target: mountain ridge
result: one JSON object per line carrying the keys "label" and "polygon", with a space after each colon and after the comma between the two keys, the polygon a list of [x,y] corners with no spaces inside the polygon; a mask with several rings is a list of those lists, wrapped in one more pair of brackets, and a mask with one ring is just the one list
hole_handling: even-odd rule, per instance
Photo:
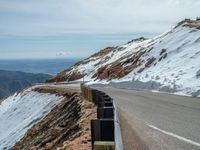
{"label": "mountain ridge", "polygon": [[174,28],[152,39],[140,38],[130,41],[126,44],[115,47],[108,47],[77,63],[75,65],[60,73],[56,76],[47,80],[47,82],[58,82],[80,80],[84,77],[84,80],[89,81],[89,84],[100,83],[108,84],[114,82],[128,82],[132,83],[133,88],[135,88],[133,83],[136,81],[151,84],[152,90],[164,91],[172,93],[178,93],[184,95],[198,96],[200,93],[199,77],[198,73],[200,69],[200,65],[199,61],[200,55],[200,50],[197,48],[200,47],[200,20],[195,20],[185,19],[177,24]]}

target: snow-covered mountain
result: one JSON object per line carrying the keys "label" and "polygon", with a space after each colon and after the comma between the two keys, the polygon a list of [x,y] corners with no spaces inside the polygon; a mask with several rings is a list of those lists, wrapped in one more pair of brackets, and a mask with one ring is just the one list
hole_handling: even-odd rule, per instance
{"label": "snow-covered mountain", "polygon": [[0,148],[1,150],[5,147],[9,148],[14,145],[17,141],[21,139],[29,128],[31,128],[33,124],[34,124],[40,120],[49,113],[52,109],[54,107],[65,98],[61,96],[57,96],[53,94],[45,93],[39,93],[35,91],[32,90],[33,87],[30,88],[25,90],[19,93],[17,93],[9,97],[0,103]]}
{"label": "snow-covered mountain", "polygon": [[81,80],[83,78],[91,83],[100,83],[111,84],[120,83],[121,87],[123,85],[130,88],[140,88],[170,92],[179,94],[196,96],[200,95],[200,21],[187,19],[180,22],[177,26],[161,35],[151,39],[139,38],[131,41],[124,45],[116,47],[109,47],[102,50],[88,58],[76,64],[70,68],[58,74],[54,77],[48,80],[48,82],[55,82],[66,81]]}

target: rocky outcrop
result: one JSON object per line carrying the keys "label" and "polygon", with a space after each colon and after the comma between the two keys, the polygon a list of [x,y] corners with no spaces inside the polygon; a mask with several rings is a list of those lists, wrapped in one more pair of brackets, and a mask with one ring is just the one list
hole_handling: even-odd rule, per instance
{"label": "rocky outcrop", "polygon": [[178,23],[179,24],[175,27],[182,26],[192,28],[200,29],[200,20],[197,19],[197,20],[186,19],[182,21]]}
{"label": "rocky outcrop", "polygon": [[[65,99],[59,104],[53,108],[51,112],[38,123],[28,130],[24,137],[11,148],[11,150],[53,150],[57,149],[62,150],[72,150],[76,149],[78,150],[87,149],[91,149],[90,141],[89,121],[96,116],[95,111],[93,104],[87,101],[83,100],[83,98],[77,90],[48,87],[38,87],[33,90],[44,93],[50,93],[65,96]],[[78,148],[76,147],[77,143],[79,145]],[[73,142],[77,142],[76,144]]]}
{"label": "rocky outcrop", "polygon": [[145,65],[145,67],[150,67],[152,64],[156,59],[157,58],[152,57],[150,58],[149,58]]}
{"label": "rocky outcrop", "polygon": [[127,44],[129,44],[135,42],[141,42],[145,40],[147,40],[147,38],[143,37],[139,37],[141,38],[134,39],[130,41],[127,42]]}

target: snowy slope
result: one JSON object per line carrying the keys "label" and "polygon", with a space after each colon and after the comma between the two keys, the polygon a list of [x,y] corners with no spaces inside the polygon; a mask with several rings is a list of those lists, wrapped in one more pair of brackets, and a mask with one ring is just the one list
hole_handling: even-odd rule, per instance
{"label": "snowy slope", "polygon": [[18,94],[15,94],[11,96],[6,99],[1,103],[0,104],[0,149],[3,149],[3,147],[7,147],[8,148],[16,143],[16,141],[20,140],[26,132],[31,126],[42,118],[49,113],[51,109],[62,100],[63,100],[63,97],[59,97],[55,95],[51,94],[37,93],[39,92],[32,91],[31,88],[28,89]]}
{"label": "snowy slope", "polygon": [[[175,93],[185,95],[189,95],[198,96],[200,93],[200,21],[190,20],[184,20],[177,25],[177,26],[161,35],[151,39],[140,38],[133,40],[122,46],[107,48],[76,64],[72,67],[62,72],[55,77],[49,80],[54,82],[63,81],[70,81],[71,79],[82,80],[83,77],[91,83],[105,83],[107,84],[115,82],[126,82],[129,87],[138,88],[145,88],[146,85],[149,90],[157,90]],[[144,83],[141,87],[136,84],[141,84]],[[75,76],[76,74],[79,74],[76,79]]]}

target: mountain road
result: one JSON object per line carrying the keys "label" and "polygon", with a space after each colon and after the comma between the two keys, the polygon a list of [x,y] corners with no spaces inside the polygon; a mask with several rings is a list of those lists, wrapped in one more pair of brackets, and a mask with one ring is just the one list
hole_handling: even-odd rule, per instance
{"label": "mountain road", "polygon": [[183,96],[179,96],[170,94],[153,92],[131,90],[110,88],[97,88],[100,90],[105,92],[113,98],[119,110],[124,148],[126,150],[142,149],[161,150],[200,150],[200,98],[195,98]]}

